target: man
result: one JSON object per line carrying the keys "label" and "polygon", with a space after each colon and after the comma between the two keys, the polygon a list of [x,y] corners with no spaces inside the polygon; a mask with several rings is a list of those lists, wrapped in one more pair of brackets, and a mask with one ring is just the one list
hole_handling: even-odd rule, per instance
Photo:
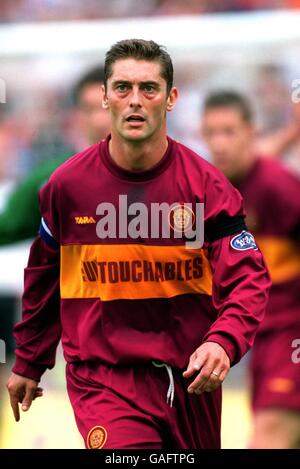
{"label": "man", "polygon": [[[22,322],[16,325],[17,357],[8,385],[14,416],[19,421],[19,401],[27,411],[36,392],[42,394],[37,384],[44,370],[54,366],[56,345],[61,335],[67,366],[67,387],[78,427],[88,448],[220,448],[221,384],[230,369],[251,346],[266,304],[269,279],[253,237],[245,232],[244,215],[241,197],[222,174],[187,148],[166,136],[166,113],[173,110],[178,91],[173,85],[173,67],[169,54],[153,41],[131,39],[118,42],[106,54],[103,106],[111,116],[111,136],[70,159],[57,170],[40,193],[42,221],[39,238],[33,243],[26,272]],[[236,242],[239,236],[244,241],[247,250]],[[204,245],[201,234],[204,222],[206,228]]]}
{"label": "man", "polygon": [[[34,238],[37,234],[40,222],[40,214],[38,202],[38,192],[41,187],[48,179],[54,170],[68,158],[72,155],[68,153],[57,157],[46,162],[39,166],[12,192],[0,214],[0,245],[5,245],[31,238]],[[91,70],[84,75],[76,85],[74,92],[74,97],[75,107],[74,111],[80,132],[80,142],[81,148],[95,143],[105,136],[109,131],[110,122],[108,114],[100,106],[102,94],[101,86],[104,80],[103,69],[101,66]]]}
{"label": "man", "polygon": [[273,283],[265,318],[260,326],[252,352],[250,369],[252,382],[252,403],[254,414],[254,433],[250,444],[251,448],[292,448],[300,446],[300,380],[299,365],[291,358],[296,344],[295,339],[299,339],[300,323],[300,291],[299,287],[300,275],[300,252],[299,248],[300,232],[300,180],[277,160],[263,158],[253,151],[254,131],[250,106],[244,97],[232,91],[219,91],[208,96],[205,101],[202,123],[203,136],[211,153],[213,162],[231,181],[244,197],[247,214],[247,223],[250,230],[254,233],[267,262]]}

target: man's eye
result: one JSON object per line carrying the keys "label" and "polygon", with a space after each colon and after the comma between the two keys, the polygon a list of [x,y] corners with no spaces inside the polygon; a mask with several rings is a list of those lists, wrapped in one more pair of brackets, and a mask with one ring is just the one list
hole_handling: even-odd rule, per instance
{"label": "man's eye", "polygon": [[226,128],[225,130],[225,134],[228,136],[234,136],[236,133],[235,129],[231,128]]}
{"label": "man's eye", "polygon": [[117,86],[117,90],[121,92],[127,91],[128,87],[126,84],[120,84]]}
{"label": "man's eye", "polygon": [[143,91],[149,92],[153,92],[154,90],[154,86],[152,85],[145,85],[143,89],[145,90]]}

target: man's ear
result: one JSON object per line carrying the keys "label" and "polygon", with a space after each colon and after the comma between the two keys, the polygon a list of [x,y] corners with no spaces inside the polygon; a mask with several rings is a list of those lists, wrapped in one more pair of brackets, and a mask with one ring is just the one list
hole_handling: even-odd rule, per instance
{"label": "man's ear", "polygon": [[178,91],[176,87],[173,87],[171,90],[167,99],[167,111],[172,111],[172,110],[174,107],[178,97]]}
{"label": "man's ear", "polygon": [[105,86],[103,84],[101,88],[102,90],[102,108],[107,110],[109,108],[107,95],[106,94]]}
{"label": "man's ear", "polygon": [[106,110],[110,109],[109,108],[107,97],[104,95],[102,102],[102,108]]}

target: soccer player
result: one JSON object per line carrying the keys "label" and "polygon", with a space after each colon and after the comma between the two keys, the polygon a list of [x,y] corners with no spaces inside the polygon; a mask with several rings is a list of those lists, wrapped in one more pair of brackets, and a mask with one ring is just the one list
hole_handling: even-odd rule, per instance
{"label": "soccer player", "polygon": [[218,91],[206,97],[202,122],[202,131],[214,163],[228,177],[244,198],[247,215],[247,225],[255,237],[264,255],[271,274],[272,284],[266,315],[260,326],[252,351],[250,368],[252,384],[252,403],[254,415],[254,433],[250,444],[251,448],[294,448],[300,446],[300,366],[292,359],[296,344],[295,339],[299,339],[300,323],[300,251],[299,247],[300,235],[300,180],[277,160],[267,159],[253,151],[254,131],[251,109],[245,97],[233,91]]}
{"label": "soccer player", "polygon": [[42,393],[37,384],[45,370],[54,366],[56,346],[61,336],[66,362],[67,388],[78,428],[88,448],[220,448],[221,386],[231,366],[238,362],[252,344],[258,326],[263,317],[270,283],[263,259],[252,235],[246,231],[242,197],[218,170],[187,148],[167,136],[166,114],[174,108],[178,92],[173,83],[173,65],[168,53],[153,41],[132,39],[118,42],[106,53],[103,106],[111,116],[111,135],[70,159],[56,170],[40,194],[41,223],[40,236],[33,242],[25,275],[22,321],[15,326],[16,360],[8,386],[14,417],[19,420],[19,402],[25,411],[30,407],[33,395]]}

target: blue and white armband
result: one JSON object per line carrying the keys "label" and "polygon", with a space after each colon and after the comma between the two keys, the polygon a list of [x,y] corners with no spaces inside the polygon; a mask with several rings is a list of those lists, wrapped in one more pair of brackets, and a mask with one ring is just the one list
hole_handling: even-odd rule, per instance
{"label": "blue and white armband", "polygon": [[41,222],[39,230],[39,233],[44,242],[51,247],[56,248],[56,249],[59,248],[59,243],[56,241],[44,218],[41,218]]}

